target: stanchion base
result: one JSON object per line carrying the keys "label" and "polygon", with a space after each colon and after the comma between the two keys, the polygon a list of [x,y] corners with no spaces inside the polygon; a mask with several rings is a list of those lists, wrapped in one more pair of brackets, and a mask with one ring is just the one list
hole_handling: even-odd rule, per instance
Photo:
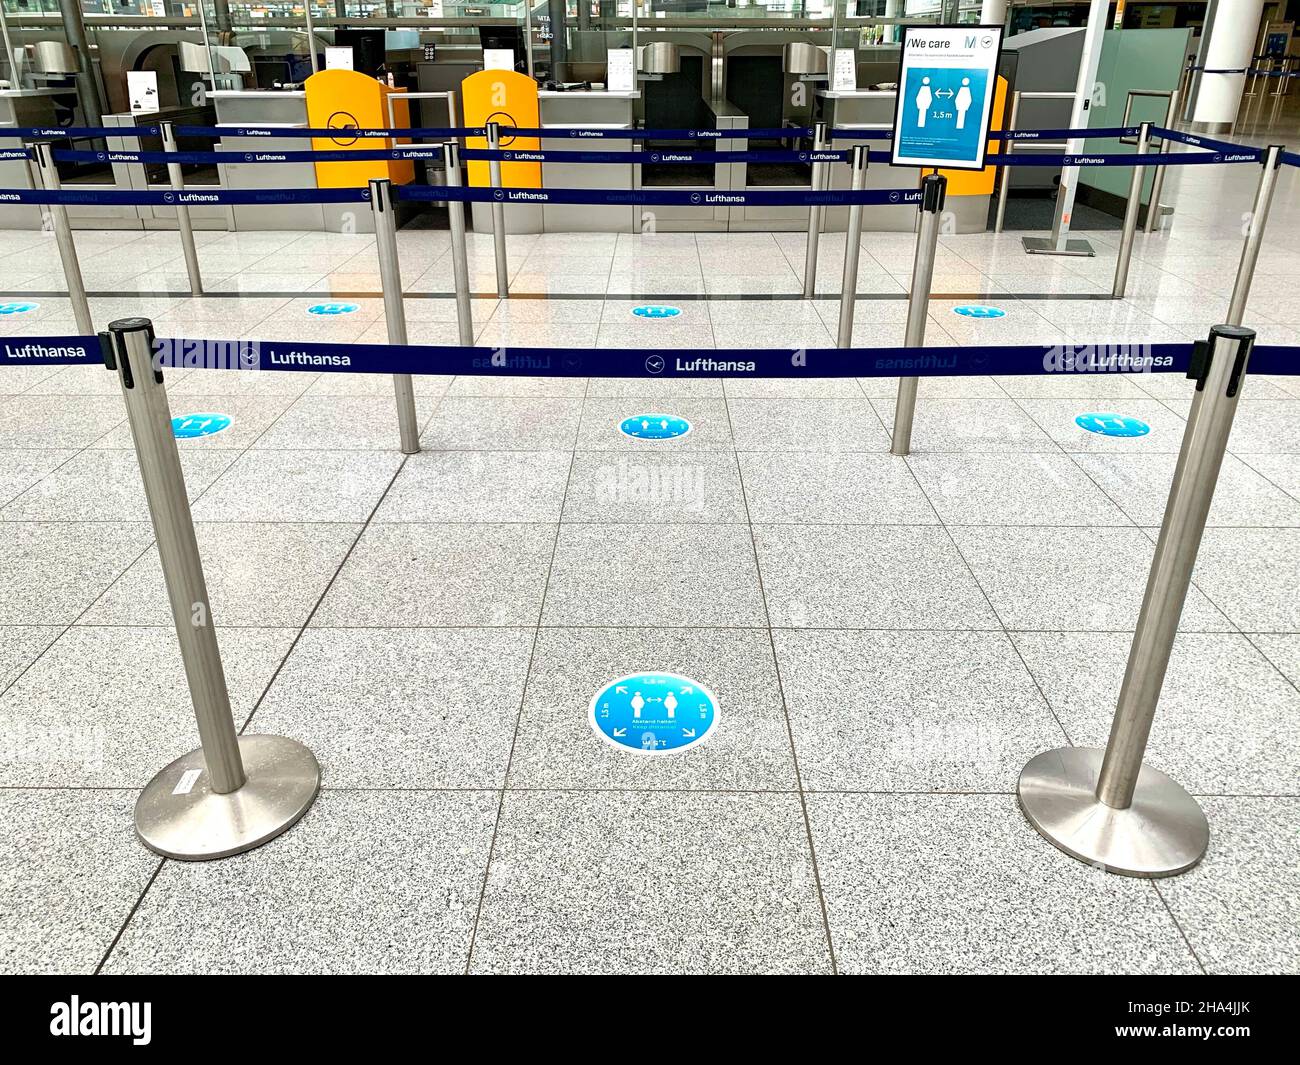
{"label": "stanchion base", "polygon": [[1049,237],[1022,237],[1022,244],[1027,254],[1041,254],[1083,257],[1094,257],[1096,253],[1091,243],[1084,239],[1066,239],[1064,248],[1059,248]]}
{"label": "stanchion base", "polygon": [[1019,778],[1018,797],[1023,812],[1040,834],[1065,853],[1116,874],[1156,879],[1181,873],[1200,861],[1208,847],[1209,829],[1205,815],[1194,798],[1169,776],[1143,764],[1130,808],[1119,810],[1103,804],[1094,794],[1105,751],[1093,748],[1064,748],[1039,754],[1026,765]]}
{"label": "stanchion base", "polygon": [[179,860],[198,861],[225,857],[258,847],[287,830],[303,816],[319,792],[320,768],[311,750],[293,740],[270,735],[249,735],[238,740],[247,780],[243,787],[225,795],[211,792],[205,760],[201,748],[178,758],[157,774],[143,790],[135,807],[136,832],[141,841],[154,852]]}

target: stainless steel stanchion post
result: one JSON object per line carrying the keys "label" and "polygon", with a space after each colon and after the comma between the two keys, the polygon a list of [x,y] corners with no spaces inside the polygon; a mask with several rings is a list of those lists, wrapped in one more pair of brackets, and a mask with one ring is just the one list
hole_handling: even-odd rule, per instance
{"label": "stainless steel stanchion post", "polygon": [[1021,809],[1040,834],[1066,853],[1111,872],[1140,877],[1169,877],[1192,867],[1205,855],[1209,837],[1208,823],[1198,803],[1173,779],[1142,762],[1241,390],[1255,333],[1250,330],[1225,325],[1212,328],[1208,345],[1200,345],[1191,373],[1197,384],[1106,750],[1070,746],[1037,755],[1023,769],[1017,786]]}
{"label": "stainless steel stanchion post", "polygon": [[[88,336],[94,332],[94,328],[66,208],[63,204],[50,204],[45,207],[53,230],[67,286],[69,298],[79,334]],[[60,184],[51,146],[48,142],[40,142],[32,146],[43,188],[48,191],[59,191]]]}
{"label": "stainless steel stanchion post", "polygon": [[[1271,95],[1273,101],[1268,124],[1270,129],[1277,121],[1281,106],[1289,87],[1288,78],[1290,59],[1280,59],[1281,68],[1276,79],[1277,88]],[[1279,61],[1275,59],[1273,69],[1277,71]]]}
{"label": "stainless steel stanchion post", "polygon": [[[1144,230],[1148,233],[1158,232],[1163,215],[1160,204],[1167,167],[1163,165],[1157,165],[1153,172],[1152,190]],[[1178,119],[1177,110],[1180,104],[1180,91],[1176,89],[1170,93],[1167,114],[1168,129],[1176,129]],[[1161,150],[1165,150],[1166,144],[1162,141]]]}
{"label": "stainless steel stanchion post", "polygon": [[[491,205],[491,211],[494,245],[494,255],[498,296],[501,300],[509,298],[506,235],[504,204],[500,201],[494,199]],[[498,123],[487,123],[486,128],[486,137],[489,150],[500,151],[500,128]],[[502,187],[501,163],[497,158],[489,161],[490,186],[497,189]]]}
{"label": "stainless steel stanchion post", "polygon": [[[997,208],[994,232],[1001,233],[1003,229],[1012,169],[1009,165],[1003,165],[999,170],[999,184]],[[1006,129],[1010,133],[1018,128],[1018,116],[1021,100],[1021,92],[1016,90],[1013,94],[1011,113]],[[1001,152],[1005,155],[1013,154],[1015,141],[1012,137],[1001,141]]]}
{"label": "stainless steel stanchion post", "polygon": [[[809,222],[806,246],[805,271],[803,285],[803,298],[814,299],[818,254],[819,238],[823,214],[822,206],[813,203],[809,208]],[[830,168],[828,164],[813,160],[810,186],[813,193],[821,191]],[[825,152],[827,146],[827,122],[818,122],[814,124],[813,153]]]}
{"label": "stainless steel stanchion post", "polygon": [[[178,203],[175,207],[178,229],[183,249],[187,273],[192,294],[197,296],[203,293],[201,274],[188,206]],[[184,181],[181,167],[178,163],[168,162],[169,185],[173,191],[184,191]],[[160,127],[163,146],[165,151],[173,153],[178,150],[171,122],[161,122]]]}
{"label": "stainless steel stanchion post", "polygon": [[[851,347],[855,307],[862,223],[862,204],[850,204],[849,210],[843,268],[837,346],[844,348]],[[856,192],[865,189],[869,159],[867,145],[854,145],[851,150],[851,189]]]}
{"label": "stainless steel stanchion post", "polygon": [[[1145,167],[1140,161],[1133,166],[1120,244],[1118,251],[1112,290],[1113,297],[1122,298],[1125,294],[1138,217],[1140,210]],[[1139,158],[1148,152],[1151,123],[1143,122],[1140,127],[1136,152]],[[1154,195],[1148,211],[1158,213],[1159,207]]]}
{"label": "stainless steel stanchion post", "polygon": [[1281,163],[1282,145],[1269,145],[1262,156],[1262,172],[1252,208],[1242,253],[1226,320],[1229,325],[1241,325],[1245,314],[1254,273]]}
{"label": "stainless steel stanchion post", "polygon": [[112,321],[103,337],[107,365],[118,373],[153,526],[202,747],[173,761],[146,785],[135,806],[136,833],[145,845],[161,855],[186,860],[206,860],[243,852],[268,841],[296,823],[314,801],[320,785],[319,765],[309,749],[290,739],[267,735],[238,735],[234,723],[161,369],[154,359],[152,322],[145,317]]}
{"label": "stainless steel stanchion post", "polygon": [[[464,346],[473,346],[474,334],[471,299],[468,275],[468,259],[466,243],[465,209],[462,201],[448,199],[448,206],[459,343]],[[451,142],[443,144],[445,173],[448,186],[458,188],[462,185],[457,145]]]}
{"label": "stainless steel stanchion post", "polygon": [[[941,215],[945,204],[947,179],[943,175],[931,174],[922,179],[922,200],[919,206],[919,220],[904,342],[907,347],[923,346]],[[918,377],[902,377],[899,381],[890,453],[899,456],[909,455],[918,387]]]}
{"label": "stainless steel stanchion post", "polygon": [[[408,342],[397,241],[396,207],[390,179],[371,179],[369,185],[389,344],[405,346]],[[400,447],[403,454],[415,454],[420,450],[418,421],[411,374],[394,374],[393,379],[398,417]]]}

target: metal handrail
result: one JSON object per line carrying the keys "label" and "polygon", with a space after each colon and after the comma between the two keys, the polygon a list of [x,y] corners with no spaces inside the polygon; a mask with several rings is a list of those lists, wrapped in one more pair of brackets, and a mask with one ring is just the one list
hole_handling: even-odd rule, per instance
{"label": "metal handrail", "polygon": [[[1018,91],[1013,92],[1012,109],[1005,132],[1015,132],[1021,99],[1074,99],[1075,95],[1073,91]],[[999,181],[998,204],[994,232],[1002,233],[1010,181],[1010,167],[1004,167]],[[1031,142],[1035,147],[1068,150],[1068,143],[1056,142]],[[1012,154],[1015,150],[1016,140],[1008,138],[1004,142],[1001,150],[1003,154]]]}

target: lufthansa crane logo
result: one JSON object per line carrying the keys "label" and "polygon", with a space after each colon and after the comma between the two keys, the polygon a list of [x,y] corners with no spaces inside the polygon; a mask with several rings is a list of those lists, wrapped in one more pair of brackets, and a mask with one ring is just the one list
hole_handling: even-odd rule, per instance
{"label": "lufthansa crane logo", "polygon": [[348,147],[356,143],[358,139],[354,132],[359,129],[359,124],[355,116],[345,111],[337,111],[329,116],[326,125],[330,130],[353,131],[351,136],[335,136],[330,138],[333,143],[343,147]]}

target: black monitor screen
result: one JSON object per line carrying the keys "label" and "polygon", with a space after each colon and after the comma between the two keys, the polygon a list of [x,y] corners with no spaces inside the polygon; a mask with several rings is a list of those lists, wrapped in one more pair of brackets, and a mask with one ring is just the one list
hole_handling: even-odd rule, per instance
{"label": "black monitor screen", "polygon": [[480,41],[482,49],[512,49],[515,61],[514,68],[518,71],[526,71],[526,55],[524,38],[522,28],[517,26],[487,27],[480,26],[479,31]]}
{"label": "black monitor screen", "polygon": [[385,34],[383,30],[361,29],[336,29],[335,34],[335,45],[339,47],[351,47],[353,51],[353,70],[372,76],[377,75],[386,61]]}

